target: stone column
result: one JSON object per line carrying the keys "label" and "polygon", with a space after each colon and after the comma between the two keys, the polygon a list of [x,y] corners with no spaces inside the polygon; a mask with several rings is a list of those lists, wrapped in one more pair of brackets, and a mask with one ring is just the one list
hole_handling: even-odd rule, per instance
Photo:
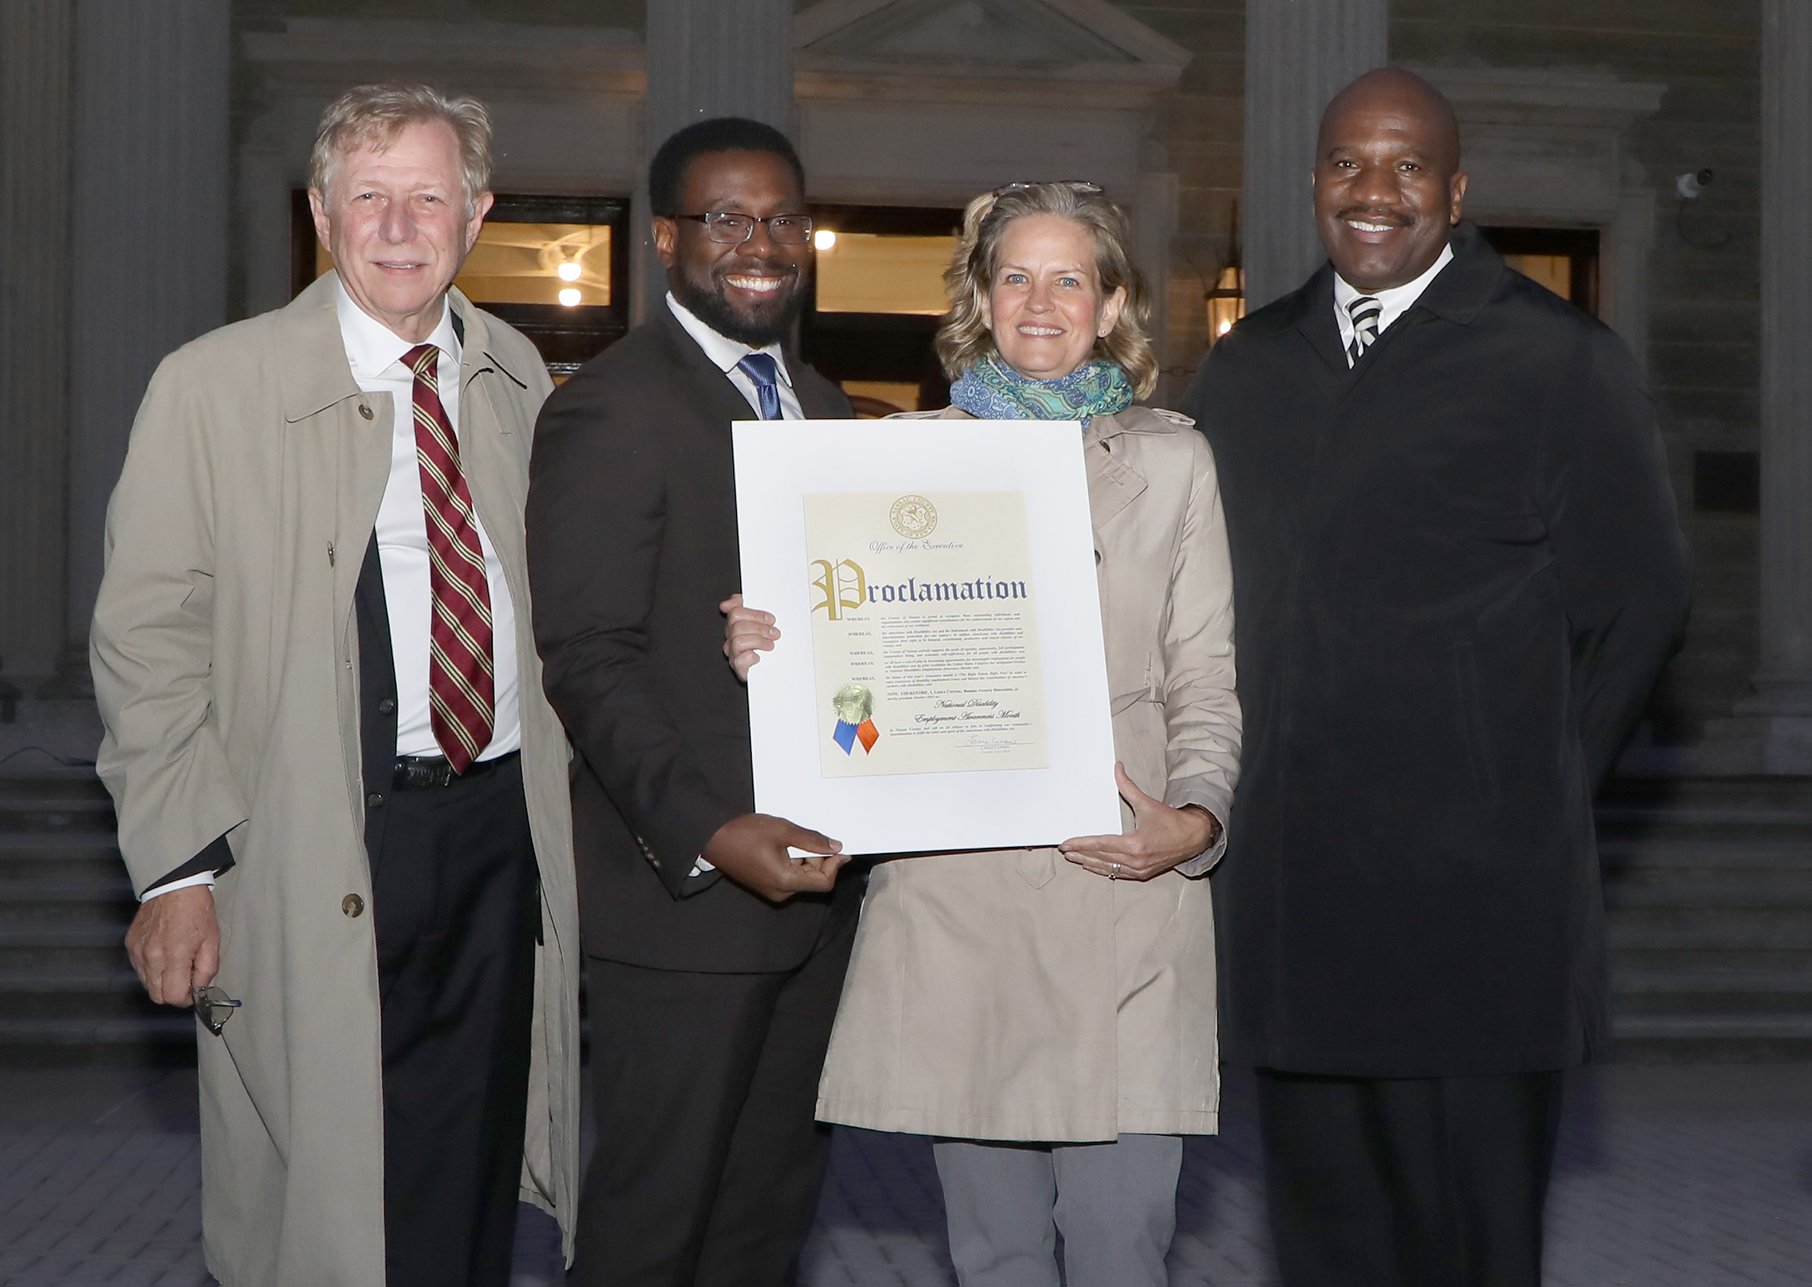
{"label": "stone column", "polygon": [[86,637],[100,575],[105,506],[120,469],[133,416],[157,361],[189,339],[225,322],[229,185],[230,10],[228,0],[80,0],[75,7],[75,134],[70,288],[68,581],[64,678],[77,691],[86,686]]}
{"label": "stone column", "polygon": [[53,673],[65,642],[66,460],[70,175],[74,20],[66,0],[15,0],[0,6],[0,305],[0,425],[4,425],[4,462],[0,466],[0,674],[0,687],[19,679],[39,679]]}
{"label": "stone column", "polygon": [[638,246],[631,312],[639,321],[664,293],[664,277],[648,236],[649,211],[646,188],[646,161],[667,137],[690,122],[715,116],[738,115],[764,121],[791,135],[794,130],[792,0],[662,0],[647,5],[645,134],[646,150],[630,218]]}
{"label": "stone column", "polygon": [[1325,257],[1313,224],[1310,181],[1315,139],[1322,110],[1335,92],[1357,75],[1387,62],[1389,0],[1246,0],[1243,253],[1248,311],[1294,289]]}
{"label": "stone column", "polygon": [[1716,722],[1708,732],[1743,772],[1812,773],[1812,366],[1804,357],[1812,327],[1812,226],[1805,214],[1812,201],[1812,9],[1801,0],[1763,0],[1760,39],[1762,93],[1760,557],[1761,652],[1752,697],[1738,704],[1734,719]]}

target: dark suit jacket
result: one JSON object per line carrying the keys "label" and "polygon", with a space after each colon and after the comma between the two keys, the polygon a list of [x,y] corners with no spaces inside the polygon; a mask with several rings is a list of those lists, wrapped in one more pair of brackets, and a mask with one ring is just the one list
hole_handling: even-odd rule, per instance
{"label": "dark suit jacket", "polygon": [[1246,320],[1212,350],[1186,402],[1215,451],[1231,539],[1245,748],[1228,854],[1215,875],[1224,995],[1223,1040],[1232,1059],[1287,1070],[1387,1076],[1493,1073],[1566,1067],[1600,1047],[1607,1032],[1605,946],[1591,798],[1652,687],[1685,615],[1686,556],[1650,400],[1626,347],[1605,327],[1506,267],[1471,227],[1454,235],[1455,259],[1350,372],[1337,337],[1330,269]]}
{"label": "dark suit jacket", "polygon": [[[844,880],[837,896],[800,896],[777,908],[724,878],[688,879],[695,858],[720,825],[754,809],[746,693],[722,655],[724,623],[716,605],[741,586],[729,423],[755,416],[742,395],[661,305],[655,317],[580,369],[545,405],[537,427],[527,511],[529,571],[547,693],[575,745],[574,816],[582,927],[588,954],[651,967],[712,972],[788,970],[805,959],[834,906],[847,915],[859,900],[858,881]],[[807,417],[848,417],[850,405],[839,390],[789,353],[786,364]]]}

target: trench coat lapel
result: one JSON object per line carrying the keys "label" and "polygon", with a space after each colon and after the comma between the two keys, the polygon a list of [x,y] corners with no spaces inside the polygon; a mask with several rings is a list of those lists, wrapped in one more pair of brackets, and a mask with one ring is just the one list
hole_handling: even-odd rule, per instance
{"label": "trench coat lapel", "polygon": [[364,548],[375,522],[389,470],[393,410],[388,396],[363,393],[350,372],[336,314],[336,276],[331,272],[318,279],[279,314],[280,350],[286,357],[279,373],[284,421],[307,451],[328,453],[336,483],[336,507],[331,548],[321,552],[333,565],[333,619],[342,636],[349,629]]}
{"label": "trench coat lapel", "polygon": [[1094,418],[1084,436],[1084,457],[1094,546],[1098,562],[1104,554],[1102,528],[1141,495],[1147,488],[1147,479],[1114,453],[1111,443],[1124,432],[1123,426],[1113,416],[1099,416]]}

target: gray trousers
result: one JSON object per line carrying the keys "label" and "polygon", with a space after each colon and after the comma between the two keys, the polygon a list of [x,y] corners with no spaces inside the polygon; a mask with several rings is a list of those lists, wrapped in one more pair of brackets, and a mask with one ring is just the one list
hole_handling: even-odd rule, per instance
{"label": "gray trousers", "polygon": [[[1182,1148],[1180,1136],[1128,1134],[1111,1143],[1043,1145],[944,1140],[934,1142],[934,1155],[943,1191],[952,1259],[963,1287],[1166,1287],[1165,1258],[1174,1234]],[[1059,1275],[1057,1235],[1063,1238],[1063,1268]]]}

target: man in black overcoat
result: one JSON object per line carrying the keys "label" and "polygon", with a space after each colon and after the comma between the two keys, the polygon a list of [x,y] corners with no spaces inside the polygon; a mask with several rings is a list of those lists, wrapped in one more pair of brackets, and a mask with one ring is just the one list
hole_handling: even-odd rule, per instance
{"label": "man in black overcoat", "polygon": [[1230,853],[1215,877],[1227,1057],[1257,1068],[1269,1211],[1284,1285],[1538,1287],[1543,1200],[1560,1114],[1561,1071],[1603,1051],[1607,1037],[1606,947],[1591,801],[1673,646],[1686,609],[1686,557],[1650,400],[1629,351],[1608,328],[1509,269],[1459,217],[1466,188],[1454,111],[1438,92],[1411,73],[1386,68],[1361,77],[1336,95],[1322,120],[1313,175],[1316,220],[1330,260],[1297,291],[1249,316],[1212,350],[1186,403],[1214,447],[1231,537],[1246,743]]}
{"label": "man in black overcoat", "polygon": [[[746,691],[725,660],[720,605],[740,584],[730,428],[732,420],[850,416],[844,395],[779,344],[797,313],[812,262],[800,164],[785,136],[754,121],[722,117],[690,125],[665,142],[650,165],[653,235],[670,291],[651,319],[581,369],[549,399],[538,422],[527,514],[529,570],[547,694],[575,744],[574,825],[599,1142],[581,1193],[573,1283],[614,1287],[775,1287],[789,1283],[817,1201],[828,1135],[813,1121],[816,1086],[852,940],[859,884],[834,879],[843,860],[826,836],[754,811]],[[794,860],[788,845],[826,857]]]}

